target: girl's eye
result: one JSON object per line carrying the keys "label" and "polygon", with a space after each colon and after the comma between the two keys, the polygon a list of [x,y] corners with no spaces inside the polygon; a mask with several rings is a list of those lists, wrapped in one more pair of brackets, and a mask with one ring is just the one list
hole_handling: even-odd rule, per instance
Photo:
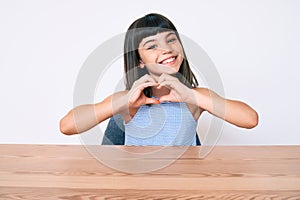
{"label": "girl's eye", "polygon": [[172,38],[168,40],[168,43],[172,43],[172,42],[176,41],[176,38]]}
{"label": "girl's eye", "polygon": [[149,46],[147,49],[149,50],[153,49],[157,47],[158,46],[154,44],[154,45]]}

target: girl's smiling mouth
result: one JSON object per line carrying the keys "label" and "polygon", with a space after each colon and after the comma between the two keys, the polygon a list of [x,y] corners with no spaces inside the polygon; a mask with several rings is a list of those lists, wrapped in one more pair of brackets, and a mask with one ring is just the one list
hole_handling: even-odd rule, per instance
{"label": "girl's smiling mouth", "polygon": [[159,62],[159,64],[167,65],[171,65],[175,63],[176,61],[177,56],[171,56],[173,57],[169,57]]}

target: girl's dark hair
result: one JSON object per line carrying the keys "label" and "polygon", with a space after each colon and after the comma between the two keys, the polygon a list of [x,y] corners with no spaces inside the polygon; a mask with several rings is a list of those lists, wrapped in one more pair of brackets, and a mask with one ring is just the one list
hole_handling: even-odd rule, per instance
{"label": "girl's dark hair", "polygon": [[[148,73],[146,67],[142,68],[138,67],[140,64],[140,56],[138,50],[139,45],[143,38],[155,35],[162,32],[173,31],[176,35],[182,47],[184,55],[183,61],[178,72],[175,76],[178,77],[181,82],[190,88],[196,87],[198,86],[198,82],[190,67],[188,62],[186,56],[183,46],[178,33],[174,25],[170,20],[163,16],[155,13],[152,13],[140,18],[133,22],[129,27],[127,31],[125,36],[124,49],[124,61],[125,81],[125,85],[127,90],[131,89],[134,82],[135,81],[144,75]],[[148,87],[144,92],[147,97],[151,96],[151,91]]]}

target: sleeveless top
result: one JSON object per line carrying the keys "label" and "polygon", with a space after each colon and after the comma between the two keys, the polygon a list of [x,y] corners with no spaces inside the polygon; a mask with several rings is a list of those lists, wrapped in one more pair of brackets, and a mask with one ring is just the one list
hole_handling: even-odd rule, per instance
{"label": "sleeveless top", "polygon": [[139,108],[137,112],[131,120],[127,123],[124,122],[125,130],[125,145],[151,145],[174,146],[187,146],[196,145],[196,134],[197,122],[194,118],[192,114],[185,103],[181,102],[163,102],[160,104],[144,105]]}

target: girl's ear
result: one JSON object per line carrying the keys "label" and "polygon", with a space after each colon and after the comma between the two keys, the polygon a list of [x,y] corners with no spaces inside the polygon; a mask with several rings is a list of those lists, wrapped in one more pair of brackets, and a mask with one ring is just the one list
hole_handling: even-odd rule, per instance
{"label": "girl's ear", "polygon": [[144,62],[141,60],[140,61],[140,66],[139,64],[140,68],[144,68],[145,66]]}

